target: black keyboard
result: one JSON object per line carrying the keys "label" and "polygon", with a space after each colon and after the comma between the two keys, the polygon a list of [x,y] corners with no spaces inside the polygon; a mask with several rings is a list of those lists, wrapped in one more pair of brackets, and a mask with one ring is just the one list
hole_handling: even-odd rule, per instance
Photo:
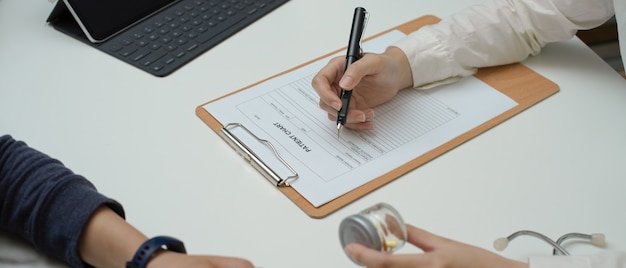
{"label": "black keyboard", "polygon": [[156,76],[162,77],[169,74],[257,20],[284,4],[287,0],[181,0],[181,1],[97,46],[97,48],[109,54]]}

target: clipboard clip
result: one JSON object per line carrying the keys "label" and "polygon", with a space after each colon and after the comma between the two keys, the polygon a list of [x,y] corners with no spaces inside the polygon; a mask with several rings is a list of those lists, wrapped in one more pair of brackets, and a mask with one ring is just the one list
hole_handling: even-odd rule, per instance
{"label": "clipboard clip", "polygon": [[[290,186],[290,182],[298,178],[299,176],[295,170],[283,159],[271,142],[264,139],[259,138],[242,124],[238,123],[229,123],[221,129],[221,135],[235,150],[267,179],[278,187],[285,186]],[[240,127],[253,137],[258,141],[264,144],[271,149],[279,161],[286,167],[293,174],[285,178],[282,178],[261,159],[247,146],[230,131],[232,128]]]}

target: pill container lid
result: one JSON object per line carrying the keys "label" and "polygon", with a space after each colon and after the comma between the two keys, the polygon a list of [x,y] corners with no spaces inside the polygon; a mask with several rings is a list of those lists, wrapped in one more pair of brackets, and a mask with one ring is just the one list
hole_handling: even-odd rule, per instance
{"label": "pill container lid", "polygon": [[339,235],[342,248],[352,243],[357,243],[372,249],[379,251],[382,249],[382,242],[379,236],[377,229],[372,222],[362,215],[356,214],[357,215],[352,215],[346,218],[340,223],[339,230]]}

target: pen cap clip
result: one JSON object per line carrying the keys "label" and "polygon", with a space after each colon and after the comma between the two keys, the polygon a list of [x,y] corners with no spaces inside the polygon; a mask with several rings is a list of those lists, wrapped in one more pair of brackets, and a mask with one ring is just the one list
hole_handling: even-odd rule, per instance
{"label": "pen cap clip", "polygon": [[360,58],[362,53],[360,42],[365,28],[365,23],[368,12],[362,7],[356,7],[354,13],[351,31],[349,41],[347,55],[348,58],[352,57],[356,59],[355,60]]}

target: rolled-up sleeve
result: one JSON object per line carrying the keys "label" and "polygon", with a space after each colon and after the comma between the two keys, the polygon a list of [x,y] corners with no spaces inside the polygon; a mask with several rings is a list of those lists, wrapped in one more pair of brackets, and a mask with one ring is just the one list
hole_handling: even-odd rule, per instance
{"label": "rolled-up sleeve", "polygon": [[578,30],[596,27],[608,20],[614,13],[612,0],[492,0],[483,4],[471,6],[464,10],[449,17],[434,25],[426,26],[392,45],[400,48],[407,56],[412,68],[414,87],[428,88],[439,84],[452,82],[475,73],[477,68],[513,63],[539,53],[542,47],[548,43],[570,39]]}

